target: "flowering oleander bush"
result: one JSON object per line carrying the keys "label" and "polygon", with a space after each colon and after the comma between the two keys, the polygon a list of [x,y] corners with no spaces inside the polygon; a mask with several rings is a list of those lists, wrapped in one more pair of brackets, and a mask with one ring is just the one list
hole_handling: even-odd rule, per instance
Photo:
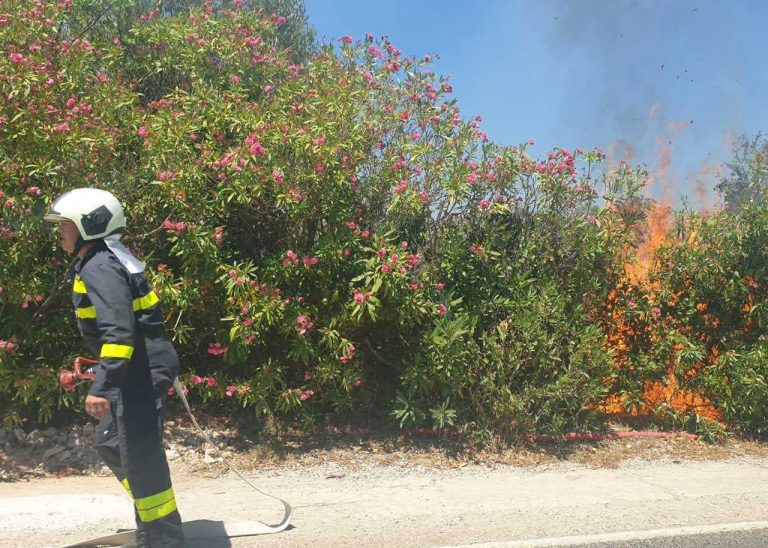
{"label": "flowering oleander bush", "polygon": [[[5,99],[0,119],[0,404],[4,421],[49,420],[59,408],[78,405],[82,394],[67,395],[58,388],[57,370],[82,351],[63,280],[68,262],[41,213],[58,194],[88,184],[115,192],[125,204],[130,224],[124,242],[148,263],[148,274],[162,302],[168,330],[180,351],[184,389],[199,403],[245,409],[259,417],[298,420],[307,426],[329,417],[386,416],[403,426],[462,427],[475,432],[541,431],[590,427],[606,397],[641,397],[643,381],[659,378],[659,368],[629,374],[622,365],[630,362],[602,314],[617,292],[648,204],[642,197],[642,173],[625,165],[608,172],[599,151],[555,149],[542,159],[531,154],[533,141],[506,148],[487,141],[479,118],[465,119],[459,111],[450,82],[430,71],[430,58],[405,57],[386,37],[342,38],[302,62],[284,46],[286,17],[239,3],[180,5],[175,13],[114,6],[104,27],[91,3],[26,1],[0,9],[0,92]],[[680,285],[673,270],[659,270],[660,288]],[[649,317],[669,318],[667,306],[647,306]],[[648,343],[661,361],[673,350]],[[760,360],[754,356],[741,362],[747,370]],[[659,289],[657,301],[670,299]]]}

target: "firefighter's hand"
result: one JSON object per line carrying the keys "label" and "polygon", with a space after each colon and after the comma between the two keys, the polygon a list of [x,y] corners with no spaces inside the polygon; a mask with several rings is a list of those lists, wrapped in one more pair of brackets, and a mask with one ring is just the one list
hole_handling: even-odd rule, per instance
{"label": "firefighter's hand", "polygon": [[88,395],[85,401],[85,408],[87,413],[93,417],[100,420],[107,416],[110,412],[110,402],[108,399],[92,395]]}

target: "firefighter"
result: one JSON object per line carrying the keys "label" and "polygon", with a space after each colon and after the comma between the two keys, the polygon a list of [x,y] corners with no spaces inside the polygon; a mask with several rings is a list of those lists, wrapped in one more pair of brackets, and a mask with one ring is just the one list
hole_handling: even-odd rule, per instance
{"label": "firefighter", "polygon": [[148,548],[175,548],[184,546],[184,537],[162,441],[162,409],[166,394],[178,372],[178,357],[170,340],[165,336],[162,316],[157,297],[144,275],[144,266],[119,240],[127,224],[121,204],[111,193],[93,188],[80,188],[65,193],[53,202],[44,219],[57,224],[63,250],[77,257],[70,270],[73,302],[78,325],[88,347],[99,359],[95,378],[85,401],[86,412],[100,421],[97,428],[96,449],[133,499],[137,529],[137,546]]}

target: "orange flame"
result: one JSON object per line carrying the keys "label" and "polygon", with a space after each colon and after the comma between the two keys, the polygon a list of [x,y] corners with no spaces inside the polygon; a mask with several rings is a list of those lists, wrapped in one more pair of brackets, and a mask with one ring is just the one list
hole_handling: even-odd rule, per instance
{"label": "orange flame", "polygon": [[652,265],[654,254],[665,242],[671,226],[671,206],[666,203],[654,202],[651,206],[648,216],[642,230],[641,242],[635,253],[634,261],[626,264],[626,271],[630,281],[637,285],[645,285],[648,273]]}

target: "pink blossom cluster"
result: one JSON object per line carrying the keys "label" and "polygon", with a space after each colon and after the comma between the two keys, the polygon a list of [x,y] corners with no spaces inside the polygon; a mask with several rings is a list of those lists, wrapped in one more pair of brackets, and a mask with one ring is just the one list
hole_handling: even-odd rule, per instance
{"label": "pink blossom cluster", "polygon": [[285,252],[285,257],[282,261],[283,266],[288,266],[292,264],[294,266],[298,265],[298,255],[294,250],[289,250]]}
{"label": "pink blossom cluster", "polygon": [[210,388],[214,388],[214,387],[218,386],[218,381],[213,377],[201,377],[197,375],[193,375],[190,380],[194,385],[205,384]]}
{"label": "pink blossom cluster", "polygon": [[314,324],[312,320],[306,315],[300,315],[296,317],[296,321],[297,325],[296,330],[297,334],[303,335],[313,328]]}
{"label": "pink blossom cluster", "polygon": [[228,347],[222,345],[218,342],[211,342],[208,346],[207,352],[211,355],[216,356],[224,354],[228,351]]}
{"label": "pink blossom cluster", "polygon": [[367,302],[371,298],[371,293],[367,292],[363,293],[356,289],[355,289],[353,294],[353,298],[356,304],[361,306]]}
{"label": "pink blossom cluster", "polygon": [[4,350],[10,353],[14,353],[17,346],[16,338],[12,338],[8,341],[0,340],[0,350]]}
{"label": "pink blossom cluster", "polygon": [[44,299],[42,295],[38,294],[35,295],[27,294],[22,301],[21,308],[25,309],[28,308],[31,303],[41,303]]}
{"label": "pink blossom cluster", "polygon": [[352,230],[355,235],[365,240],[370,239],[370,231],[366,230],[362,230],[354,221],[348,221],[343,224],[349,229]]}
{"label": "pink blossom cluster", "polygon": [[163,181],[163,182],[175,179],[177,176],[176,172],[170,171],[163,171],[156,173],[155,178],[159,181]]}
{"label": "pink blossom cluster", "polygon": [[284,16],[278,15],[274,13],[272,15],[271,13],[271,18],[275,26],[278,27],[283,25],[287,23],[287,18]]}
{"label": "pink blossom cluster", "polygon": [[163,228],[170,231],[175,231],[177,235],[181,235],[185,230],[191,230],[192,226],[182,221],[175,222],[169,219],[165,219],[163,223]]}
{"label": "pink blossom cluster", "polygon": [[343,355],[339,359],[340,363],[344,364],[348,364],[355,356],[356,350],[355,346],[351,343],[349,343],[344,350]]}
{"label": "pink blossom cluster", "polygon": [[243,277],[239,276],[237,271],[233,269],[230,269],[228,273],[229,277],[234,279],[235,281],[234,282],[236,286],[243,286],[245,282],[245,280]]}
{"label": "pink blossom cluster", "polygon": [[246,45],[250,48],[254,48],[258,47],[263,44],[263,40],[262,38],[258,36],[254,37],[252,36],[248,36],[245,41]]}
{"label": "pink blossom cluster", "polygon": [[[176,394],[175,387],[170,387],[167,392],[168,396],[172,396]],[[189,392],[189,389],[186,387],[187,386],[182,384],[182,391],[186,396]]]}
{"label": "pink blossom cluster", "polygon": [[145,14],[140,16],[140,20],[143,22],[149,21],[155,17],[160,14],[160,8],[154,8]]}
{"label": "pink blossom cluster", "polygon": [[257,133],[253,132],[248,135],[243,144],[247,147],[250,154],[253,155],[263,156],[267,150],[263,146],[259,141]]}

